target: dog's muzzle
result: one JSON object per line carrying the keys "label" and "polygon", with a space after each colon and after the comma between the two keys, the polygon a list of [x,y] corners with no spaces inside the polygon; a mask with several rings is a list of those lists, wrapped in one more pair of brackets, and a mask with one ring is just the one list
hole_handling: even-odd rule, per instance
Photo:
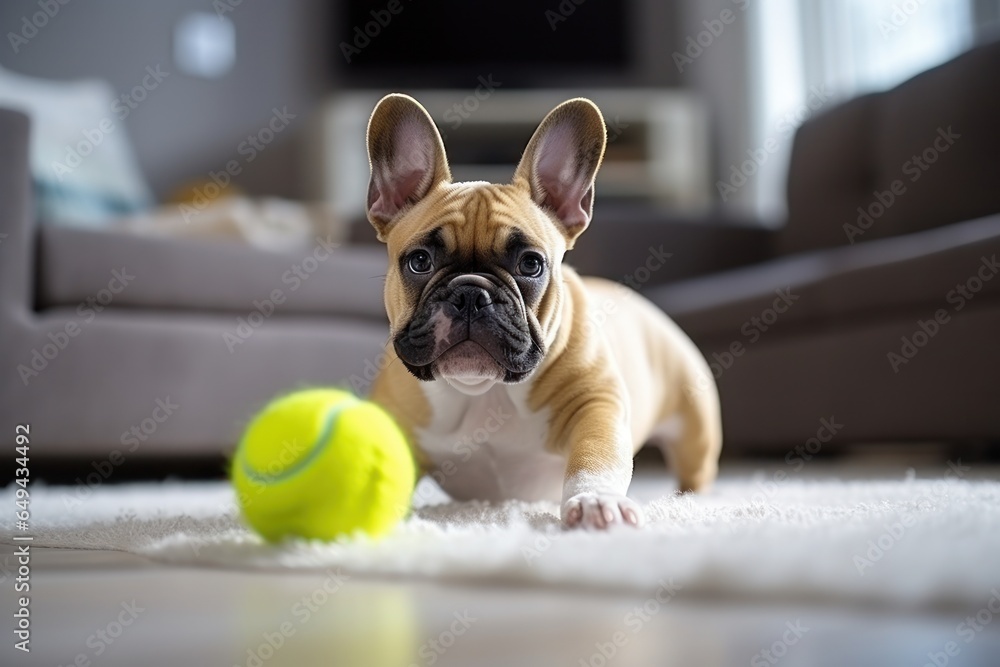
{"label": "dog's muzzle", "polygon": [[440,283],[427,295],[407,328],[394,338],[397,354],[414,375],[423,380],[435,379],[435,368],[443,373],[467,373],[471,375],[494,375],[505,382],[516,382],[525,378],[537,365],[541,358],[541,351],[532,334],[524,306],[519,297],[494,277],[484,273],[462,273]]}

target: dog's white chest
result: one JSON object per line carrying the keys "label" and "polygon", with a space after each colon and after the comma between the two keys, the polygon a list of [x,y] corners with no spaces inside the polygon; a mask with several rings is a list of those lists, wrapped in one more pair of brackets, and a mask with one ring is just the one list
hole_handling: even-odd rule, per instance
{"label": "dog's white chest", "polygon": [[432,407],[433,419],[428,428],[418,431],[420,446],[434,467],[430,474],[444,490],[456,500],[478,499],[494,501],[506,499],[539,500],[560,500],[566,463],[564,458],[545,450],[549,417],[547,411],[533,412],[528,409],[526,401],[528,386],[498,384],[480,396],[467,396],[441,383],[435,382],[422,386]]}

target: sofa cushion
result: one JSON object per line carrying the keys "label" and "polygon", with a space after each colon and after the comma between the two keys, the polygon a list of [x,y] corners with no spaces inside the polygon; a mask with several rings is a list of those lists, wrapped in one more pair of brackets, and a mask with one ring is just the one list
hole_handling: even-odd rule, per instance
{"label": "sofa cushion", "polygon": [[[25,112],[31,117],[30,166],[35,188],[38,218],[47,222],[88,226],[106,226],[119,216],[147,210],[153,202],[152,193],[139,168],[123,120],[129,112],[110,83],[101,80],[51,81],[21,75],[0,68],[0,105]],[[153,81],[161,74],[148,67],[144,80]]]}
{"label": "sofa cushion", "polygon": [[[821,324],[826,327],[842,324],[846,319],[903,316],[916,320],[931,318],[939,308],[954,314],[960,302],[983,301],[1000,296],[1000,265],[1000,215],[879,241],[797,255],[754,266],[647,290],[646,296],[672,316],[697,342],[722,342],[756,340],[765,331],[750,318],[758,318],[764,327]],[[968,285],[970,300],[955,288]]]}
{"label": "sofa cushion", "polygon": [[225,311],[246,314],[254,310],[269,311],[267,301],[280,301],[273,310],[276,315],[304,314],[345,316],[384,321],[383,279],[386,269],[386,252],[382,247],[335,247],[328,239],[318,238],[316,244],[299,252],[267,252],[236,242],[153,238],[125,233],[42,225],[40,229],[37,307],[77,306],[95,298],[111,308],[133,308]]}

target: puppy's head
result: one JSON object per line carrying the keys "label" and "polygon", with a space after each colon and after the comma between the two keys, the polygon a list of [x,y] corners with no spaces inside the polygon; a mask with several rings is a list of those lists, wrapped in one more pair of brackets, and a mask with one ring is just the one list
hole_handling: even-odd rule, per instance
{"label": "puppy's head", "polygon": [[395,94],[382,98],[371,116],[367,136],[371,173],[367,202],[368,217],[388,249],[390,263],[385,286],[385,300],[395,352],[407,369],[420,380],[443,380],[469,395],[483,392],[496,382],[515,383],[525,379],[539,366],[559,326],[563,293],[561,259],[591,219],[594,181],[606,144],[604,121],[597,107],[585,98],[566,101],[548,114],[531,138],[510,184],[452,183],[442,139],[426,110],[411,97]]}

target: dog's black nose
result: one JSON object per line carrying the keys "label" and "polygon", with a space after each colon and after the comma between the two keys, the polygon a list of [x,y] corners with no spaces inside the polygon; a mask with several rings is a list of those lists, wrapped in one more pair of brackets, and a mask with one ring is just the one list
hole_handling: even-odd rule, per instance
{"label": "dog's black nose", "polygon": [[449,296],[448,301],[458,309],[460,315],[467,316],[474,316],[480,311],[493,303],[492,299],[488,291],[482,287],[472,284],[464,284],[455,288]]}

